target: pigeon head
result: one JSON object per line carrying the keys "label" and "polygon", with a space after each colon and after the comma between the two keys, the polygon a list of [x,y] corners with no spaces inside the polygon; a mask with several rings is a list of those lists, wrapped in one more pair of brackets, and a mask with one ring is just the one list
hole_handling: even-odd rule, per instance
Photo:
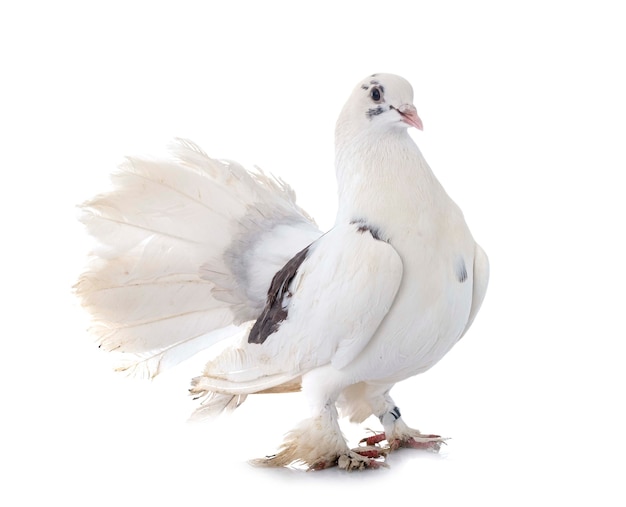
{"label": "pigeon head", "polygon": [[420,130],[424,129],[413,102],[413,91],[410,83],[400,76],[389,74],[374,74],[367,77],[357,84],[338,118],[337,129],[344,129],[376,132],[381,130],[398,129],[405,129],[412,126]]}

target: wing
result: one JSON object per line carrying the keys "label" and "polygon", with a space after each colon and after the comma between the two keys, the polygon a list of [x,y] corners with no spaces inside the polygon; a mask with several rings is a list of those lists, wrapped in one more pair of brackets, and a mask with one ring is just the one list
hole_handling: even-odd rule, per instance
{"label": "wing", "polygon": [[274,372],[278,369],[298,374],[328,363],[339,369],[350,363],[363,349],[374,334],[392,305],[402,278],[403,267],[400,257],[392,246],[378,237],[375,230],[362,223],[337,226],[298,254],[274,277],[264,311],[251,331],[248,340],[250,349],[257,343],[258,354],[268,358]]}
{"label": "wing", "polygon": [[461,337],[466,333],[472,324],[481,306],[485,296],[489,279],[489,263],[487,255],[477,243],[475,246],[475,251],[473,271],[473,281],[472,300],[469,318]]}

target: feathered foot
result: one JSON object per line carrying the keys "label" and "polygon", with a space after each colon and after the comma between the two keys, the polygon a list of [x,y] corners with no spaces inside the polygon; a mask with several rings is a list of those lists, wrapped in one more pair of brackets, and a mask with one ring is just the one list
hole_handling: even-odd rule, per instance
{"label": "feathered foot", "polygon": [[292,460],[290,455],[283,450],[277,454],[260,459],[251,461],[251,464],[258,466],[286,466],[302,464],[306,465],[307,471],[311,471],[322,470],[336,466],[340,469],[348,471],[371,469],[375,469],[388,466],[384,461],[376,458],[384,458],[387,452],[383,449],[372,446],[372,448],[361,447],[353,450],[345,450],[340,454],[332,456],[325,456],[320,458],[309,464],[300,459]]}
{"label": "feathered foot", "polygon": [[385,450],[375,446],[365,447],[359,447],[353,450],[349,449],[342,435],[336,420],[336,415],[330,411],[311,419],[302,422],[286,436],[286,438],[277,454],[250,462],[254,465],[280,467],[303,466],[308,470],[320,470],[336,466],[346,471],[363,470],[369,468],[378,468],[386,465],[381,460],[386,454]]}

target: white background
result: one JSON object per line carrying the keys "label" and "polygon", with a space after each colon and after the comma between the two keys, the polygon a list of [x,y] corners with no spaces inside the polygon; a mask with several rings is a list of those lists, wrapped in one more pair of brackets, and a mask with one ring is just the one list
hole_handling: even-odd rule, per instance
{"label": "white background", "polygon": [[[0,142],[2,246],[2,463],[2,505],[214,505],[219,502],[288,505],[302,504],[511,505],[624,505],[624,313],[626,274],[624,183],[626,19],[619,2],[360,1],[356,2],[178,2],[23,2],[0,7]],[[356,82],[373,72],[394,72],[411,80],[425,131],[412,133],[439,178],[462,208],[476,237],[491,257],[492,279],[485,303],[470,334],[433,370],[397,386],[393,393],[410,425],[453,438],[440,456],[405,450],[389,457],[390,469],[350,475],[336,470],[317,473],[253,469],[245,461],[273,451],[285,432],[303,415],[299,395],[251,399],[233,417],[210,426],[185,423],[194,406],[185,390],[201,365],[184,366],[148,383],[115,375],[84,329],[89,325],[70,292],[89,245],[76,218],[75,205],[107,187],[108,174],[125,156],[158,154],[173,137],[191,138],[211,155],[258,165],[284,178],[296,189],[300,202],[325,229],[332,224],[334,210],[333,131],[335,118]]]}

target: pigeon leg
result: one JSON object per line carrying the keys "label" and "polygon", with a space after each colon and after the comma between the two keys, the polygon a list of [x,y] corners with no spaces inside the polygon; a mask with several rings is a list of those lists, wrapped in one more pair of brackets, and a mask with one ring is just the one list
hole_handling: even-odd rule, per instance
{"label": "pigeon leg", "polygon": [[377,447],[367,447],[361,446],[351,450],[348,446],[339,426],[336,400],[343,387],[342,374],[329,366],[308,373],[303,379],[303,391],[309,401],[312,417],[303,421],[287,435],[277,454],[253,463],[266,466],[303,466],[310,470],[319,470],[335,466],[349,471],[380,467],[385,465],[381,460],[387,452]]}

